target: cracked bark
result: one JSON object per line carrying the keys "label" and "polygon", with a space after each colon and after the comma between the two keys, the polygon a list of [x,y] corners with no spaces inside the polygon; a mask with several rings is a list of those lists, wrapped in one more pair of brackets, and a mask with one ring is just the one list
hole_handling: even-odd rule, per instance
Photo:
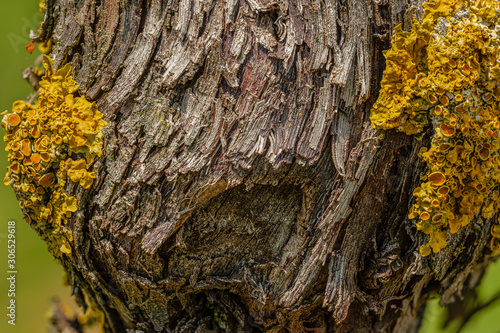
{"label": "cracked bark", "polygon": [[417,332],[429,293],[438,291],[442,296],[442,304],[449,304],[478,283],[489,260],[484,256],[491,221],[477,220],[454,235],[445,250],[424,260],[417,251],[424,238],[407,217],[414,189],[425,166],[416,156],[420,147],[429,143],[429,132],[422,141],[389,130],[382,142],[367,118],[377,94],[384,65],[382,51],[390,46],[388,37],[397,23],[409,30],[411,18],[421,15],[421,0],[360,1],[356,0],[86,0],[74,1],[48,0],[41,40],[53,39],[55,66],[71,61],[80,92],[96,102],[110,125],[104,129],[104,155],[92,165],[97,177],[89,191],[68,184],[67,192],[77,197],[80,208],[69,223],[74,235],[73,254],[62,261],[78,303],[94,302],[104,313],[108,332]]}

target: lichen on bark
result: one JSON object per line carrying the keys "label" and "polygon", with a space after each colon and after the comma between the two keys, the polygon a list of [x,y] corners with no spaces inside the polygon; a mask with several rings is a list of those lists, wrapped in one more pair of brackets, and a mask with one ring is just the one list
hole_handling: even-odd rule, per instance
{"label": "lichen on bark", "polygon": [[26,222],[33,227],[47,244],[50,252],[57,257],[71,254],[72,232],[67,226],[67,220],[78,208],[76,197],[66,195],[65,187],[68,179],[87,189],[91,186],[96,174],[87,170],[94,158],[102,155],[102,129],[106,124],[95,104],[88,101],[84,96],[80,96],[76,93],[78,86],[71,76],[71,65],[67,64],[58,70],[54,69],[52,59],[44,54],[43,65],[46,71],[39,84],[38,97],[34,105],[21,101],[15,101],[11,112],[5,111],[1,123],[6,132],[4,139],[10,165],[3,183],[12,187],[17,197]]}
{"label": "lichen on bark", "polygon": [[[426,126],[431,125],[434,132],[430,147],[421,149],[420,156],[427,163],[427,172],[422,178],[422,184],[413,191],[416,200],[408,217],[416,220],[417,228],[430,236],[430,241],[419,248],[423,256],[441,251],[447,245],[448,233],[454,234],[462,227],[468,226],[473,217],[480,212],[483,218],[490,219],[500,208],[499,194],[497,188],[500,183],[500,129],[499,94],[500,64],[497,59],[500,51],[500,14],[498,1],[460,1],[437,0],[423,4],[425,9],[421,23],[414,21],[410,33],[397,28],[391,48],[386,54],[387,67],[384,73],[380,95],[372,110],[371,119],[374,127],[384,129],[394,128],[408,134],[414,134],[423,131]],[[496,224],[491,227],[490,249],[495,257],[500,253],[500,226]]]}

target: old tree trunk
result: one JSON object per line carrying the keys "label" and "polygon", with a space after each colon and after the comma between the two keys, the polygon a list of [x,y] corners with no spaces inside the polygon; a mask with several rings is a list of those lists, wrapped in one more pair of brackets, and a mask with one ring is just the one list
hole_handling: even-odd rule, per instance
{"label": "old tree trunk", "polygon": [[73,78],[79,85],[79,93],[96,102],[105,119],[103,155],[91,166],[97,177],[89,190],[68,183],[66,192],[77,197],[79,209],[68,222],[73,235],[71,255],[64,255],[61,260],[79,304],[94,304],[105,316],[104,328],[110,332],[318,332],[376,331],[417,332],[429,293],[440,292],[443,304],[451,304],[479,281],[489,260],[484,255],[491,221],[485,220],[457,232],[443,251],[424,258],[417,251],[427,238],[407,217],[425,165],[416,155],[421,147],[429,143],[429,132],[421,140],[388,130],[383,141],[370,125],[369,112],[377,96],[385,63],[382,51],[390,47],[390,35],[397,23],[409,30],[412,18],[422,16],[421,0],[127,0],[47,0],[41,41],[52,39],[55,67],[71,62]]}

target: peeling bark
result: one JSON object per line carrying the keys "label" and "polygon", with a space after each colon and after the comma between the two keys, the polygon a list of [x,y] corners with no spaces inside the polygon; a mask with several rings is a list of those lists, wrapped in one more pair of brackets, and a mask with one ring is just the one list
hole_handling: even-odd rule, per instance
{"label": "peeling bark", "polygon": [[79,304],[96,303],[106,316],[105,329],[110,332],[417,332],[429,293],[440,292],[443,304],[448,304],[477,283],[487,263],[484,252],[491,221],[475,220],[470,228],[461,228],[443,252],[423,259],[417,251],[425,238],[407,218],[413,191],[425,166],[417,157],[419,148],[429,143],[429,132],[420,140],[389,131],[383,141],[369,123],[369,111],[377,95],[384,66],[382,51],[389,47],[389,36],[397,23],[409,30],[410,18],[421,15],[421,0],[153,0],[82,0],[76,1],[48,0],[41,41],[52,37],[55,66],[70,62],[81,93],[96,101],[109,124],[104,130],[104,155],[92,165],[97,177],[89,191],[69,184],[67,191],[78,198],[80,210],[70,219],[74,238],[72,255],[62,261]]}

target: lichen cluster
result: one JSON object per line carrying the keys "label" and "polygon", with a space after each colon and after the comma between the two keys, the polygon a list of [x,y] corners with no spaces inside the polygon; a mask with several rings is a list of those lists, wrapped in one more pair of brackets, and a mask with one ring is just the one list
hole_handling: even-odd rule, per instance
{"label": "lichen cluster", "polygon": [[71,230],[66,227],[67,220],[78,208],[76,197],[65,194],[65,186],[68,180],[78,183],[85,189],[90,187],[95,177],[94,173],[87,170],[89,165],[96,156],[101,156],[102,136],[101,129],[107,124],[95,104],[90,102],[83,96],[76,96],[78,86],[70,76],[70,63],[57,70],[53,70],[53,63],[49,56],[44,56],[43,65],[46,73],[41,80],[38,99],[34,105],[21,101],[15,101],[11,112],[4,111],[1,123],[7,133],[4,137],[9,163],[4,183],[13,187],[26,221],[33,226],[47,243],[50,251],[57,256],[71,253],[70,243],[72,239]]}
{"label": "lichen cluster", "polygon": [[[46,54],[48,54],[52,51],[52,47],[53,41],[51,38],[50,40],[43,42],[38,42],[38,49],[41,53]],[[43,14],[45,13],[46,6],[45,1],[46,0],[41,0],[39,3],[39,12]],[[37,33],[41,33],[42,28],[41,27],[43,22],[40,22],[40,28]]]}
{"label": "lichen cluster", "polygon": [[[468,225],[474,215],[480,213],[485,218],[491,218],[500,208],[499,192],[497,188],[500,183],[500,13],[500,2],[492,0],[437,0],[424,4],[424,13],[421,24],[414,20],[411,32],[402,31],[398,26],[392,41],[392,47],[386,54],[387,65],[381,85],[380,95],[372,110],[371,117],[372,124],[375,128],[386,129],[394,128],[408,134],[420,133],[428,124],[434,128],[430,149],[423,148],[419,154],[427,164],[427,171],[420,186],[412,192],[416,199],[409,215],[410,219],[416,219],[417,228],[430,236],[430,242],[421,246],[420,251],[423,256],[438,252],[446,246],[449,232],[454,234],[462,227]],[[490,248],[495,256],[500,254],[500,224],[494,224],[491,230]]]}

